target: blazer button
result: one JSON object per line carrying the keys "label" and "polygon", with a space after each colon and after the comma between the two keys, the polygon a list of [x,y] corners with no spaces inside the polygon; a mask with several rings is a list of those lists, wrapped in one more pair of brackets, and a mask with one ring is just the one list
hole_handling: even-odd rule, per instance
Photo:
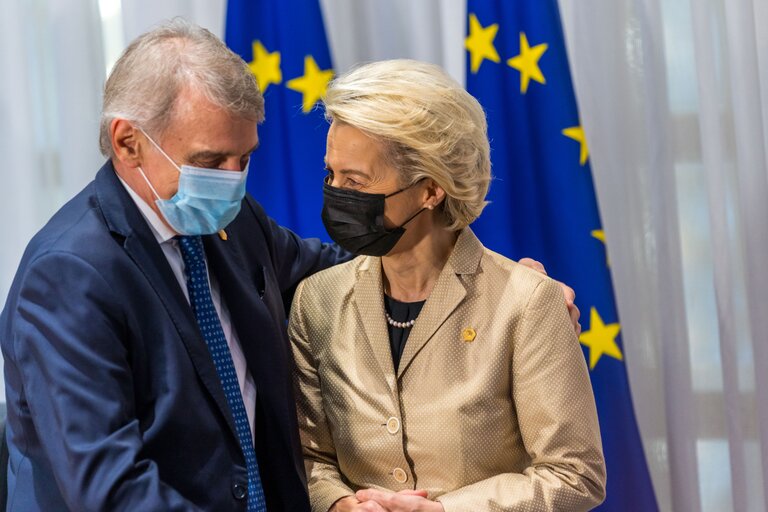
{"label": "blazer button", "polygon": [[393,471],[393,476],[396,481],[401,484],[407,482],[408,478],[407,474],[403,469],[399,468],[395,468]]}
{"label": "blazer button", "polygon": [[244,486],[240,484],[234,484],[232,488],[232,493],[234,497],[238,500],[242,500],[246,498],[247,494],[247,488]]}
{"label": "blazer button", "polygon": [[395,434],[399,431],[400,427],[400,422],[398,418],[394,417],[390,417],[387,421],[386,425],[387,431],[391,434]]}

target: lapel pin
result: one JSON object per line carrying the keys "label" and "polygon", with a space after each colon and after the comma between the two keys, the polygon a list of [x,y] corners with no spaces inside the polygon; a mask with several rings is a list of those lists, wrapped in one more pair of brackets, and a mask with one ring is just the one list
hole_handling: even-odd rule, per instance
{"label": "lapel pin", "polygon": [[223,229],[219,231],[218,234],[221,240],[226,241],[228,240],[228,236],[225,230]]}
{"label": "lapel pin", "polygon": [[476,332],[473,328],[467,327],[469,328],[465,328],[462,332],[462,338],[464,342],[472,342],[475,340],[476,336]]}

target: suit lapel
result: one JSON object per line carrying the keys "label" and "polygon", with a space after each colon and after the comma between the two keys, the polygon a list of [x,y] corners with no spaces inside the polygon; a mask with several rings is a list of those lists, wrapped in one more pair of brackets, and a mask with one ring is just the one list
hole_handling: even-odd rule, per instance
{"label": "suit lapel", "polygon": [[378,363],[390,389],[394,393],[396,389],[395,375],[390,346],[388,342],[389,336],[385,316],[380,258],[369,257],[364,260],[358,269],[358,276],[354,288],[352,301],[362,325],[366,339]]}
{"label": "suit lapel", "polygon": [[119,181],[111,163],[107,163],[99,172],[96,179],[97,196],[106,222],[112,232],[124,237],[123,248],[145,276],[163,304],[182,341],[198,375],[225,418],[232,431],[236,435],[234,423],[213,360],[197,325],[195,317],[158,243],[138,209]]}
{"label": "suit lapel", "polygon": [[416,356],[433,337],[437,331],[453,313],[467,295],[467,288],[459,276],[463,274],[472,274],[478,271],[480,261],[483,251],[482,245],[469,228],[465,228],[459,236],[453,251],[440,274],[437,281],[411,331],[401,357],[397,375],[398,379],[402,376]]}
{"label": "suit lapel", "polygon": [[147,244],[135,237],[127,237],[124,247],[126,251],[148,279],[163,303],[184,345],[201,380],[223,414],[232,431],[236,435],[235,425],[214,364],[206,344],[197,326],[197,321],[170,268],[161,249],[155,240]]}
{"label": "suit lapel", "polygon": [[[273,364],[277,359],[273,351],[288,348],[270,346],[270,342],[279,343],[283,340],[273,316],[265,303],[267,297],[260,298],[257,293],[257,280],[263,280],[263,267],[256,262],[246,265],[233,240],[225,242],[213,235],[204,238],[206,253],[211,273],[217,277],[223,301],[228,307],[232,324],[236,331],[248,366],[260,396],[265,397],[269,392],[269,382],[265,381],[266,376],[271,374],[265,366]],[[261,276],[248,274],[249,268],[255,272],[262,272]]]}

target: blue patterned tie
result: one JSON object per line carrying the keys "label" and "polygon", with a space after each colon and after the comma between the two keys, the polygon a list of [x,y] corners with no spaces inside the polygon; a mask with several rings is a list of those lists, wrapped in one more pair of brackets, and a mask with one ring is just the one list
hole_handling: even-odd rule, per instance
{"label": "blue patterned tie", "polygon": [[202,241],[199,236],[178,236],[184,263],[190,301],[199,326],[212,357],[234,420],[238,438],[246,462],[248,478],[248,491],[247,512],[266,512],[266,505],[248,419],[231,354],[218,316],[213,303],[209,286]]}

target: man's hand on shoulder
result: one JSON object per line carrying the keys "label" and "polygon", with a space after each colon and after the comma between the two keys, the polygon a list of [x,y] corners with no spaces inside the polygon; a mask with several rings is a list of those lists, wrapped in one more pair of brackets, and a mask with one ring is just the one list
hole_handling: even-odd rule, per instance
{"label": "man's hand on shoulder", "polygon": [[[569,286],[563,282],[557,281],[564,293],[566,303],[571,320],[572,323],[577,336],[581,334],[581,326],[579,322],[580,316],[580,311],[575,302],[576,295],[574,290]],[[539,262],[530,258],[522,258],[519,262],[520,264],[532,269],[545,275],[547,275],[545,267]]]}

